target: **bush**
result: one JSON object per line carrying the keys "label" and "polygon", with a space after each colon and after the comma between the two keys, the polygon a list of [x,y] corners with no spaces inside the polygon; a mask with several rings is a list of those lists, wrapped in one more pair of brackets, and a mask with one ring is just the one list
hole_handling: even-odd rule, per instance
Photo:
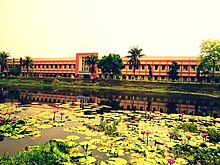
{"label": "bush", "polygon": [[216,143],[220,142],[220,131],[215,130],[217,129],[212,128],[210,129],[208,129],[207,134],[208,132],[210,142],[215,142]]}

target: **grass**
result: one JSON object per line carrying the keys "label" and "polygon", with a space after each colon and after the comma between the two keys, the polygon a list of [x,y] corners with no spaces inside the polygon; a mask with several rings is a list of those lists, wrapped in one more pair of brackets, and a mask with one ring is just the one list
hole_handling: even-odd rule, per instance
{"label": "grass", "polygon": [[204,95],[216,97],[220,97],[220,84],[207,84],[189,83],[183,82],[185,83],[175,82],[156,82],[136,81],[120,80],[98,79],[92,79],[94,80],[88,79],[85,80],[81,79],[76,79],[64,78],[60,79],[52,78],[46,78],[26,77],[10,77],[6,78],[0,79],[0,84],[6,86],[20,86],[18,87],[27,86],[33,86],[41,88],[45,87],[62,88],[78,88],[98,90],[103,89],[109,89],[122,91],[143,92],[163,92],[174,93],[189,94]]}

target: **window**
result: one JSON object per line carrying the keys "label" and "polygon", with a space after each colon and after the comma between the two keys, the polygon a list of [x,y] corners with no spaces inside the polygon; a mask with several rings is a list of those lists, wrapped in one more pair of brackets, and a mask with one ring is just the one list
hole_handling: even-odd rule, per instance
{"label": "window", "polygon": [[196,68],[196,66],[191,66],[191,70],[195,70]]}
{"label": "window", "polygon": [[219,71],[220,69],[219,67],[216,67],[216,71]]}
{"label": "window", "polygon": [[186,82],[187,81],[187,77],[183,77],[183,81]]}
{"label": "window", "polygon": [[132,66],[130,64],[129,67],[130,71],[132,68]]}
{"label": "window", "polygon": [[62,64],[61,65],[60,63],[59,68],[62,68]]}
{"label": "window", "polygon": [[58,66],[59,65],[55,64],[55,68],[58,68]]}
{"label": "window", "polygon": [[154,79],[157,80],[158,80],[158,76],[155,76]]}
{"label": "window", "polygon": [[166,66],[164,65],[162,65],[162,70],[165,70]]}
{"label": "window", "polygon": [[44,68],[44,65],[42,65],[42,68]]}
{"label": "window", "polygon": [[66,64],[64,64],[64,69],[66,69]]}
{"label": "window", "polygon": [[161,79],[164,80],[165,78],[165,76],[161,76]]}
{"label": "window", "polygon": [[146,69],[145,68],[145,65],[142,65],[142,70]]}
{"label": "window", "polygon": [[183,70],[188,70],[188,66],[184,65],[183,68]]}
{"label": "window", "polygon": [[158,65],[155,65],[155,70],[158,70]]}
{"label": "window", "polygon": [[195,82],[195,77],[192,77],[191,80],[193,82]]}
{"label": "window", "polygon": [[49,68],[49,65],[46,65],[46,68]]}
{"label": "window", "polygon": [[40,68],[40,65],[38,65],[38,68]]}
{"label": "window", "polygon": [[69,69],[71,69],[71,65],[69,65]]}
{"label": "window", "polygon": [[51,68],[53,68],[53,65],[50,65]]}

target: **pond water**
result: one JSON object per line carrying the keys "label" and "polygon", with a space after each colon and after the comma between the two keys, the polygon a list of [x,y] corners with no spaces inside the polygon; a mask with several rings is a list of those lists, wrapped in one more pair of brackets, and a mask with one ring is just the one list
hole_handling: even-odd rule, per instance
{"label": "pond water", "polygon": [[[51,111],[55,109],[60,112],[65,111],[65,119],[60,119],[59,113],[57,117],[60,123],[65,122],[65,125],[45,129],[41,129],[41,136],[35,137],[26,136],[20,139],[13,139],[5,136],[0,143],[0,155],[7,153],[12,155],[17,153],[27,146],[32,146],[41,143],[45,143],[52,139],[64,139],[70,135],[75,135],[80,137],[77,142],[83,141],[86,139],[90,139],[88,135],[64,131],[65,128],[82,127],[83,125],[81,121],[97,122],[103,117],[102,114],[109,113],[118,114],[116,113],[139,114],[145,114],[149,112],[155,112],[173,114],[186,114],[198,116],[203,116],[220,117],[220,105],[219,98],[215,98],[189,95],[170,95],[154,93],[135,93],[135,94],[102,90],[104,91],[76,90],[51,90],[47,91],[31,90],[24,90],[6,89],[4,88],[0,93],[0,102],[5,104],[12,109],[17,110],[14,114],[21,118],[33,116],[40,116],[41,124],[46,124],[52,120],[53,114]],[[75,115],[74,107],[77,111],[78,115]],[[130,118],[135,120],[135,114]],[[96,109],[91,110],[91,107],[96,107]],[[94,135],[92,138],[97,138]],[[35,126],[38,127],[39,123]],[[48,115],[50,117],[44,117]],[[72,114],[75,117],[71,117]],[[100,135],[96,136],[100,137]]]}

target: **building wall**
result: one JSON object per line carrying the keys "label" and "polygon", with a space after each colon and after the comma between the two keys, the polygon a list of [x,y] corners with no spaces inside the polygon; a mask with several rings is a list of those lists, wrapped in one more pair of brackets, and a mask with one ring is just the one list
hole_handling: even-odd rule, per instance
{"label": "building wall", "polygon": [[[141,58],[140,57],[141,65],[136,71],[135,76],[131,67],[130,69],[128,63],[129,58],[124,57],[122,60],[126,67],[122,70],[122,74],[121,79],[125,79],[129,80],[130,79],[143,80],[147,81],[149,74],[149,65],[152,65],[153,81],[159,81],[168,80],[168,76],[167,72],[168,72],[173,61],[177,62],[179,66],[179,81],[196,81],[196,68],[199,62],[196,56],[192,57],[186,56],[178,56],[174,57],[168,56],[149,56]],[[75,77],[86,75],[90,75],[89,68],[85,61],[86,56],[93,55],[98,56],[98,53],[76,53],[76,59],[72,58],[32,58],[33,62],[32,75],[41,77],[44,76],[54,77],[58,76],[65,77]],[[93,78],[100,77],[104,77],[101,72],[96,65],[96,72]],[[26,73],[26,68],[24,67],[22,72],[24,76]],[[18,66],[19,63],[19,59],[14,60]],[[9,60],[9,65],[12,65],[12,60]]]}

